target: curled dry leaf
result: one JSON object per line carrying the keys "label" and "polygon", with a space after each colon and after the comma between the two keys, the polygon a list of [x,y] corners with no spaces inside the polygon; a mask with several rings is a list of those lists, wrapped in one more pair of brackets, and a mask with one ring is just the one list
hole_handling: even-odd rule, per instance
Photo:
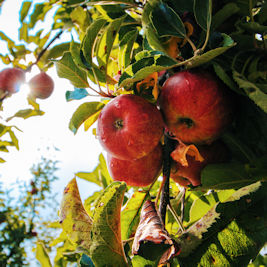
{"label": "curled dry leaf", "polygon": [[156,99],[158,99],[159,92],[158,83],[158,76],[159,76],[157,72],[155,72],[149,75],[143,80],[137,83],[136,87],[138,91],[139,92],[140,92],[144,89],[148,89],[149,87],[153,87],[152,92],[153,97]]}
{"label": "curled dry leaf", "polygon": [[68,184],[64,189],[63,198],[61,203],[60,214],[60,222],[64,231],[67,233],[68,237],[71,241],[77,245],[86,249],[89,249],[91,242],[91,234],[90,234],[92,227],[93,222],[91,218],[87,213],[82,203],[77,185],[76,179],[74,177]]}
{"label": "curled dry leaf", "polygon": [[188,145],[185,144],[179,140],[179,141],[175,149],[171,154],[172,159],[177,162],[178,162],[183,166],[187,167],[188,166],[188,162],[186,157],[187,155],[193,157],[195,157],[195,160],[200,162],[204,161],[204,159],[201,155],[198,149],[195,145],[192,144]]}
{"label": "curled dry leaf", "polygon": [[141,244],[147,242],[151,242],[155,244],[164,244],[170,246],[163,254],[158,264],[164,264],[168,262],[171,258],[179,254],[180,249],[175,241],[171,238],[166,230],[162,221],[156,210],[154,202],[147,200],[144,204],[141,211],[140,220],[135,236],[132,248],[132,254],[138,254]]}

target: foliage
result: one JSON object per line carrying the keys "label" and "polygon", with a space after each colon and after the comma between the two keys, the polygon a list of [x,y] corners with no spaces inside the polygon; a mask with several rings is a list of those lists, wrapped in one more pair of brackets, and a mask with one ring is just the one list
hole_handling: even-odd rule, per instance
{"label": "foliage", "polygon": [[[173,243],[155,247],[155,238],[143,243],[143,249],[134,257],[132,251],[132,237],[138,238],[135,234],[139,223],[141,210],[146,200],[157,198],[161,182],[157,181],[149,188],[131,188],[122,183],[111,181],[103,154],[99,156],[99,164],[93,172],[79,171],[76,176],[98,185],[100,189],[82,203],[74,179],[69,183],[65,191],[61,208],[62,234],[49,245],[58,246],[54,266],[66,266],[68,262],[78,262],[83,266],[157,266],[159,257],[148,257],[156,251],[155,256],[165,255],[172,266],[244,266],[257,256],[266,241],[266,212],[261,211],[266,198],[265,194],[267,171],[266,167],[267,147],[266,127],[267,123],[266,52],[266,1],[258,0],[242,1],[158,0],[140,1],[128,0],[116,1],[87,1],[73,0],[59,1],[51,0],[38,4],[24,0],[20,12],[20,44],[16,44],[5,33],[0,32],[1,39],[7,43],[8,53],[0,55],[3,62],[30,71],[34,64],[44,71],[55,65],[59,77],[68,79],[75,89],[66,93],[66,101],[88,100],[79,106],[70,119],[69,128],[75,134],[83,124],[87,131],[97,119],[100,112],[110,99],[124,93],[138,94],[155,105],[164,80],[173,73],[186,69],[204,69],[216,75],[227,87],[235,102],[235,112],[232,124],[220,138],[228,147],[230,155],[227,162],[222,164],[209,164],[201,173],[201,186],[183,189],[170,180],[169,193],[171,201],[167,208],[165,227]],[[2,140],[2,151],[7,151],[7,146],[19,146],[13,131],[16,127],[6,125],[12,117],[0,125],[0,136],[10,135],[11,141]],[[27,118],[33,115],[42,115],[37,103],[29,102],[33,109],[20,111],[13,116]],[[37,257],[43,266],[51,264],[44,246],[37,245]],[[36,30],[36,24],[53,14],[53,21],[49,28]],[[24,62],[26,54],[33,54],[37,59],[32,62]],[[56,44],[56,39],[61,36],[68,37],[68,42]],[[97,102],[89,101],[92,94],[102,96]],[[176,243],[179,247],[179,253],[169,253]],[[166,74],[157,77],[162,70]],[[265,261],[259,257],[255,262]]]}
{"label": "foliage", "polygon": [[57,208],[57,204],[55,201],[55,196],[51,191],[52,183],[58,178],[54,175],[57,169],[57,162],[43,158],[42,158],[40,162],[31,168],[31,172],[32,178],[30,183],[19,181],[10,188],[6,189],[1,182],[0,185],[0,257],[1,266],[28,266],[29,264],[31,249],[34,249],[34,244],[38,239],[45,243],[49,243],[57,231],[52,229],[48,229],[47,226],[50,222],[56,219],[56,213],[49,214],[45,210],[49,205],[52,209]]}

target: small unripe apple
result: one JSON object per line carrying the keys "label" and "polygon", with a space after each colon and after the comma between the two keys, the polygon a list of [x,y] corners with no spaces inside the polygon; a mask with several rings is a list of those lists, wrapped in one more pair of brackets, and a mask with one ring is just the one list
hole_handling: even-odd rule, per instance
{"label": "small unripe apple", "polygon": [[130,186],[135,186],[144,187],[150,185],[158,176],[161,170],[162,164],[162,146],[159,144],[154,150],[147,155],[141,158],[133,160],[121,160],[114,157],[108,154],[107,159],[108,167],[110,174],[114,180],[118,181],[122,181],[126,182]]}
{"label": "small unripe apple", "polygon": [[233,113],[232,96],[224,85],[212,75],[205,71],[181,71],[168,78],[164,84],[159,99],[159,104],[167,127],[169,131],[184,143],[209,144],[219,136],[232,121]]}
{"label": "small unripe apple", "polygon": [[215,163],[221,163],[227,161],[229,157],[229,152],[223,142],[216,141],[210,145],[206,145],[198,146],[198,149],[201,155],[204,159],[204,161],[198,161],[193,157],[188,155],[186,156],[188,164],[188,166],[183,166],[177,162],[173,162],[170,176],[173,180],[182,186],[186,186],[192,184],[193,186],[197,186],[201,184],[201,172],[204,167],[208,164]]}
{"label": "small unripe apple", "polygon": [[19,87],[25,82],[25,73],[22,69],[16,68],[6,68],[0,72],[0,90],[3,92],[7,92],[11,94],[15,93],[19,91]]}
{"label": "small unripe apple", "polygon": [[41,73],[36,75],[29,81],[30,93],[33,97],[41,99],[45,99],[49,97],[52,93],[54,89],[54,82],[52,78],[47,74],[45,72],[41,72]]}
{"label": "small unripe apple", "polygon": [[158,144],[163,134],[164,126],[162,116],[157,107],[139,96],[130,94],[125,94],[116,97],[106,105],[100,113],[97,126],[97,135],[102,146],[108,153],[117,158],[124,160],[130,160],[140,158],[145,156],[153,150]]}

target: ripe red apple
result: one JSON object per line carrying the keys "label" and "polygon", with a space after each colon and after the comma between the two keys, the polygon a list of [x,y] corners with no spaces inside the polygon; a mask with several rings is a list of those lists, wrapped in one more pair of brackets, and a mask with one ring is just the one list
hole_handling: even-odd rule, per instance
{"label": "ripe red apple", "polygon": [[155,106],[139,96],[130,94],[125,94],[116,97],[106,105],[100,113],[98,120],[97,130],[97,134],[100,142],[103,147],[108,153],[117,158],[125,160],[130,160],[143,157],[153,150],[159,142],[163,134],[164,125],[161,113]]}
{"label": "ripe red apple", "polygon": [[52,93],[54,89],[54,84],[53,80],[49,75],[44,72],[39,73],[41,74],[36,75],[29,81],[30,93],[33,97],[37,98],[44,99],[48,98]]}
{"label": "ripe red apple", "polygon": [[107,159],[107,163],[110,174],[114,180],[119,181],[123,181],[127,183],[127,185],[134,186],[144,187],[150,185],[158,176],[160,172],[162,165],[162,148],[160,143],[154,150],[147,155],[141,158],[133,160],[121,160],[116,158],[109,154],[108,153]]}
{"label": "ripe red apple", "polygon": [[7,92],[11,94],[18,92],[19,90],[20,85],[25,82],[25,73],[22,69],[16,68],[6,68],[0,72],[0,90],[4,92]]}
{"label": "ripe red apple", "polygon": [[181,71],[168,78],[164,84],[159,99],[159,104],[166,124],[169,131],[184,143],[192,143],[201,144],[210,143],[217,138],[231,121],[232,119],[232,99],[224,85],[218,81],[215,77],[208,73],[203,71],[194,72],[192,71]]}
{"label": "ripe red apple", "polygon": [[229,153],[225,145],[222,142],[216,141],[210,145],[203,145],[198,147],[199,152],[204,159],[202,162],[195,160],[195,158],[191,156],[186,156],[188,162],[188,166],[183,166],[177,162],[173,162],[170,176],[174,181],[178,183],[182,186],[186,186],[192,184],[193,186],[197,186],[201,184],[201,172],[204,167],[208,164],[213,163],[220,163],[225,161],[229,158]]}

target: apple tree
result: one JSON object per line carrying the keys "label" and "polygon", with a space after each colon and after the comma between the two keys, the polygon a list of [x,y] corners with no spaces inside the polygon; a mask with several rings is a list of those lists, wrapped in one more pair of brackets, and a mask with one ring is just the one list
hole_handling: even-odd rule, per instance
{"label": "apple tree", "polygon": [[[266,39],[266,1],[246,0],[235,1],[187,0],[151,0],[145,1],[123,0],[117,1],[52,0],[36,4],[30,1],[24,1],[21,6],[19,35],[21,44],[16,45],[5,33],[0,32],[1,39],[7,43],[8,53],[0,55],[3,62],[28,73],[35,64],[43,73],[49,68],[55,66],[59,77],[66,79],[73,85],[73,91],[66,91],[66,101],[83,101],[70,119],[68,127],[75,135],[82,125],[85,131],[96,136],[103,147],[104,153],[99,155],[99,163],[93,171],[82,170],[76,173],[74,178],[66,182],[59,215],[62,232],[52,245],[61,244],[54,261],[56,266],[65,266],[70,261],[78,261],[81,266],[248,266],[256,258],[266,241],[266,213],[267,139]],[[99,185],[99,190],[82,202],[76,182],[76,177]],[[28,101],[34,108],[34,112],[19,111],[14,116],[40,115],[36,94],[31,94]],[[43,266],[52,265],[45,248],[38,246],[38,258]],[[13,94],[1,83],[3,70],[0,74],[0,88],[3,92],[2,102]],[[48,81],[31,82],[36,88],[40,82],[41,96],[46,95]],[[35,26],[52,15],[54,20],[41,29]],[[27,54],[35,55],[35,61],[27,62]],[[254,263],[265,260],[260,255]],[[99,96],[98,101],[92,101],[92,96]]]}

